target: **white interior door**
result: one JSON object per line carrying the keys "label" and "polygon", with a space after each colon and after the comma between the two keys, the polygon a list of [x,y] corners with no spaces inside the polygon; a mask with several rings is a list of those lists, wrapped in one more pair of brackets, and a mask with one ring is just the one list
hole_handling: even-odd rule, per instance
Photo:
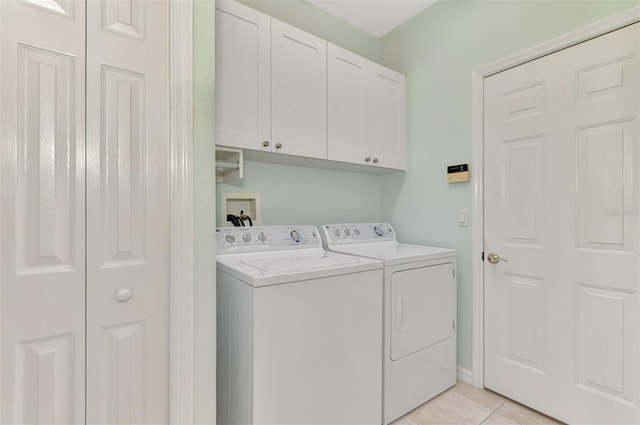
{"label": "white interior door", "polygon": [[485,136],[485,257],[494,252],[509,262],[485,263],[485,386],[568,423],[639,423],[639,348],[640,225],[638,116],[640,111],[638,57],[640,40],[639,23],[484,79]]}
{"label": "white interior door", "polygon": [[0,263],[0,423],[74,424],[84,422],[84,350],[85,346],[84,309],[85,286],[84,139],[84,48],[85,10],[83,1],[66,0],[34,1],[0,1]]}
{"label": "white interior door", "polygon": [[168,0],[89,2],[87,16],[87,150],[87,279],[87,423],[142,423],[159,424],[168,422],[168,327],[169,243],[169,159]]}

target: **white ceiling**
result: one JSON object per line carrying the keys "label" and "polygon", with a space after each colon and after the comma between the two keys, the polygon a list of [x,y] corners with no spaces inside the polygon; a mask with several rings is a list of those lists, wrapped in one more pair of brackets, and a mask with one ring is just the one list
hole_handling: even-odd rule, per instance
{"label": "white ceiling", "polygon": [[437,1],[438,0],[304,0],[309,3],[329,13],[378,38],[383,36],[395,28]]}

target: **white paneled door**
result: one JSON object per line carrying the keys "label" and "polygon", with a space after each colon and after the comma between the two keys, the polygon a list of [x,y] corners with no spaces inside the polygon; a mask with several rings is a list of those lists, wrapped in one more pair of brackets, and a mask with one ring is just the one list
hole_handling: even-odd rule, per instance
{"label": "white paneled door", "polygon": [[[571,423],[639,424],[640,338],[639,294],[640,284],[640,174],[640,144],[638,136],[640,24],[636,24],[484,79],[485,148],[485,386],[566,422]],[[505,260],[493,264],[488,261],[492,252]]]}
{"label": "white paneled door", "polygon": [[169,159],[168,1],[157,0],[85,1],[75,0],[0,0],[0,242],[0,424],[168,423],[168,411]]}
{"label": "white paneled door", "polygon": [[0,1],[0,268],[0,424],[40,423],[45,424],[71,424],[84,422],[85,274],[84,98],[85,8],[81,1]]}
{"label": "white paneled door", "polygon": [[87,101],[87,209],[87,423],[142,423],[159,424],[168,422],[168,344],[169,236],[169,165],[168,0],[88,1],[87,7]]}

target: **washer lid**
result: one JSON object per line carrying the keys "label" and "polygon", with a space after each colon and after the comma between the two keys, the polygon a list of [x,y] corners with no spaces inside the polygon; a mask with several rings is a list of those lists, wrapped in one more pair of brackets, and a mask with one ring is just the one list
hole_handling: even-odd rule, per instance
{"label": "washer lid", "polygon": [[414,262],[454,257],[457,251],[453,249],[406,244],[402,244],[395,241],[389,241],[387,242],[375,242],[332,246],[331,249],[334,252],[361,256],[384,261],[385,266],[404,264]]}
{"label": "washer lid", "polygon": [[346,274],[378,269],[382,268],[383,263],[372,259],[363,258],[328,252],[320,248],[312,248],[288,251],[220,255],[217,259],[217,266],[219,270],[227,273],[255,287],[272,285]]}

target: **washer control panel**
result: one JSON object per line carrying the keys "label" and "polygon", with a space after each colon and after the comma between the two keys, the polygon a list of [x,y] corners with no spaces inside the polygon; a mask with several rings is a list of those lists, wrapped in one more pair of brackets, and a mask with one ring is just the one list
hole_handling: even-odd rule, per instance
{"label": "washer control panel", "polygon": [[264,251],[303,248],[321,248],[322,246],[320,234],[315,226],[257,226],[255,227],[221,227],[216,229],[217,248],[219,252]]}
{"label": "washer control panel", "polygon": [[390,224],[386,223],[354,223],[352,224],[331,224],[322,226],[322,235],[325,246],[355,243],[361,243],[379,241],[396,241],[395,232]]}

